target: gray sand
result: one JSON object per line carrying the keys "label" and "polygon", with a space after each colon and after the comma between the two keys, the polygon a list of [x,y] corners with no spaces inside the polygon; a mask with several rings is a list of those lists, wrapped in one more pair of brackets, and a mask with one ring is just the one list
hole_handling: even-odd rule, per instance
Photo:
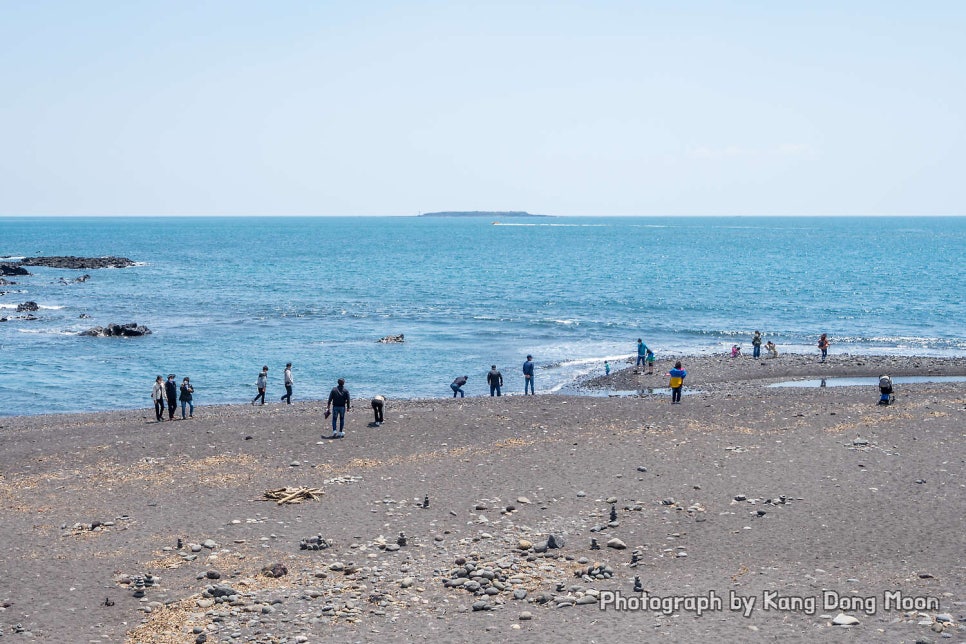
{"label": "gray sand", "polygon": [[[642,396],[516,396],[388,402],[385,425],[372,427],[367,400],[349,413],[345,440],[329,440],[321,402],[197,408],[193,420],[155,423],[152,410],[0,419],[0,536],[0,626],[5,641],[86,642],[193,642],[204,632],[208,642],[431,641],[708,641],[844,641],[867,642],[964,641],[961,619],[966,615],[966,557],[964,553],[966,382],[902,385],[893,406],[879,407],[875,387],[774,389],[762,385],[790,378],[895,375],[966,375],[966,359],[835,356],[822,365],[812,356],[785,356],[773,361],[716,357],[682,358],[690,374],[682,406],[647,390],[666,386],[666,378],[618,371],[587,386],[646,393]],[[668,610],[601,611],[594,596],[615,590],[632,599],[635,576],[651,598],[720,596],[724,603],[697,616],[694,606],[681,604]],[[288,506],[262,499],[266,491],[296,485],[322,488],[322,498]],[[159,579],[135,598],[133,577],[147,573]],[[300,542],[321,535],[331,546],[323,550],[300,550]],[[730,608],[730,595],[756,604],[747,617]],[[835,594],[849,606],[823,606],[823,591]],[[272,579],[260,571],[282,563],[288,574]],[[533,552],[552,535],[564,547]],[[859,620],[855,626],[832,625],[840,613]],[[627,546],[622,551],[604,545],[616,537]],[[910,604],[886,606],[902,596]],[[608,526],[612,506],[618,523]]]}

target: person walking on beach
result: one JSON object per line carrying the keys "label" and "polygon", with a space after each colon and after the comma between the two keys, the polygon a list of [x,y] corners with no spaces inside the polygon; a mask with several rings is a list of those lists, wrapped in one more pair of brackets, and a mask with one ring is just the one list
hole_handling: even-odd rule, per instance
{"label": "person walking on beach", "polygon": [[653,351],[649,348],[647,349],[646,360],[648,369],[647,374],[651,376],[654,372],[655,355]]}
{"label": "person walking on beach", "polygon": [[673,368],[668,373],[669,379],[669,386],[672,392],[672,404],[680,404],[683,385],[684,380],[688,374],[682,367],[682,363],[678,360]]}
{"label": "person walking on beach", "polygon": [[152,390],[152,399],[154,403],[157,422],[162,422],[164,419],[164,412],[166,405],[166,389],[165,384],[161,375],[158,375]]}
{"label": "person walking on beach", "polygon": [[188,409],[188,417],[193,417],[193,411],[194,407],[193,402],[193,386],[191,385],[189,377],[184,377],[180,389],[181,415],[182,420],[186,418],[186,406]]}
{"label": "person walking on beach", "polygon": [[[333,388],[330,392],[326,408],[326,413],[331,411],[332,429],[333,433],[331,438],[342,438],[345,436],[344,431],[345,413],[350,409],[350,397],[349,390],[345,388],[345,380],[341,378],[337,382],[337,386]],[[337,428],[337,419],[338,421],[338,431]]]}
{"label": "person walking on beach", "polygon": [[760,331],[756,330],[754,333],[752,340],[753,352],[753,358],[757,359],[760,358],[761,352],[762,339]]}
{"label": "person walking on beach", "polygon": [[381,395],[376,395],[371,399],[371,404],[374,414],[374,424],[379,427],[384,421],[384,415],[385,397]]}
{"label": "person walking on beach", "polygon": [[256,386],[258,392],[251,402],[252,405],[256,405],[256,401],[261,401],[260,404],[265,405],[265,395],[267,388],[267,382],[268,368],[266,364],[262,369],[257,378]]}
{"label": "person walking on beach", "polygon": [[824,363],[826,361],[828,349],[830,344],[829,340],[827,338],[827,334],[822,333],[818,342],[818,347],[821,352],[821,359],[820,361]]}
{"label": "person walking on beach", "polygon": [[287,404],[291,404],[292,388],[293,384],[292,369],[292,363],[290,362],[286,364],[284,372],[283,371],[284,385],[286,390],[286,394],[282,396],[280,400],[287,401]]}
{"label": "person walking on beach", "polygon": [[605,376],[609,376],[611,369],[609,361],[605,360],[604,363]]}
{"label": "person walking on beach", "polygon": [[490,389],[490,393],[491,397],[496,396],[501,396],[501,388],[503,384],[503,380],[501,372],[497,370],[496,365],[491,365],[491,369],[488,373],[486,378]]}
{"label": "person walking on beach", "polygon": [[523,364],[523,373],[525,381],[525,388],[524,395],[526,395],[529,388],[530,395],[535,395],[534,386],[534,364],[532,360],[532,355],[527,354],[526,360]]}
{"label": "person walking on beach", "polygon": [[176,378],[175,374],[169,374],[167,381],[165,383],[165,394],[168,405],[169,420],[173,420],[177,405],[178,395],[178,388],[174,378]]}
{"label": "person walking on beach", "polygon": [[467,383],[468,377],[465,375],[456,378],[450,386],[453,391],[453,397],[456,398],[458,393],[460,397],[464,397],[464,393],[461,387]]}

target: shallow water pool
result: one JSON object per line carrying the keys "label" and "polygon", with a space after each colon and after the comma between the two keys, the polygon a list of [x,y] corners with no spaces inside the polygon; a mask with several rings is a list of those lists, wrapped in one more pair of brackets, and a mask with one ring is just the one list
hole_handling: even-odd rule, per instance
{"label": "shallow water pool", "polygon": [[[780,382],[768,385],[768,387],[831,387],[864,386],[878,387],[879,377],[832,377],[828,378]],[[893,385],[906,384],[953,382],[966,382],[966,376],[901,376],[892,378]]]}

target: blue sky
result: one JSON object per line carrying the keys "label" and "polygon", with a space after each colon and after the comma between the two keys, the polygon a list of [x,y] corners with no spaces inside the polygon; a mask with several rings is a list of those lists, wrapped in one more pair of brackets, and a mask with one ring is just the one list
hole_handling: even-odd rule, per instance
{"label": "blue sky", "polygon": [[0,215],[407,215],[436,210],[518,210],[559,215],[966,215],[966,192],[961,187],[966,158],[966,2],[493,2],[73,2],[0,2]]}

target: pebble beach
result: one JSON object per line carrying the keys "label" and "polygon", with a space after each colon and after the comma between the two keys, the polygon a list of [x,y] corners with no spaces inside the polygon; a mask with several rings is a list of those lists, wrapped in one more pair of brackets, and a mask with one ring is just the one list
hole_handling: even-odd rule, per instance
{"label": "pebble beach", "polygon": [[[384,424],[376,426],[367,400],[359,400],[347,415],[346,438],[332,441],[322,401],[198,407],[192,419],[156,423],[152,409],[0,418],[0,536],[0,640],[106,643],[453,641],[691,641],[966,642],[966,477],[966,381],[928,379],[966,375],[966,358],[834,355],[823,364],[813,355],[784,354],[775,359],[682,356],[658,361],[653,375],[635,373],[630,363],[581,384],[583,394],[388,400]],[[894,405],[880,406],[875,386],[833,386],[835,378],[876,378],[883,373],[920,380],[898,386]],[[682,404],[671,406],[664,374],[677,358],[688,371]],[[778,382],[827,378],[829,387],[771,387]]]}

